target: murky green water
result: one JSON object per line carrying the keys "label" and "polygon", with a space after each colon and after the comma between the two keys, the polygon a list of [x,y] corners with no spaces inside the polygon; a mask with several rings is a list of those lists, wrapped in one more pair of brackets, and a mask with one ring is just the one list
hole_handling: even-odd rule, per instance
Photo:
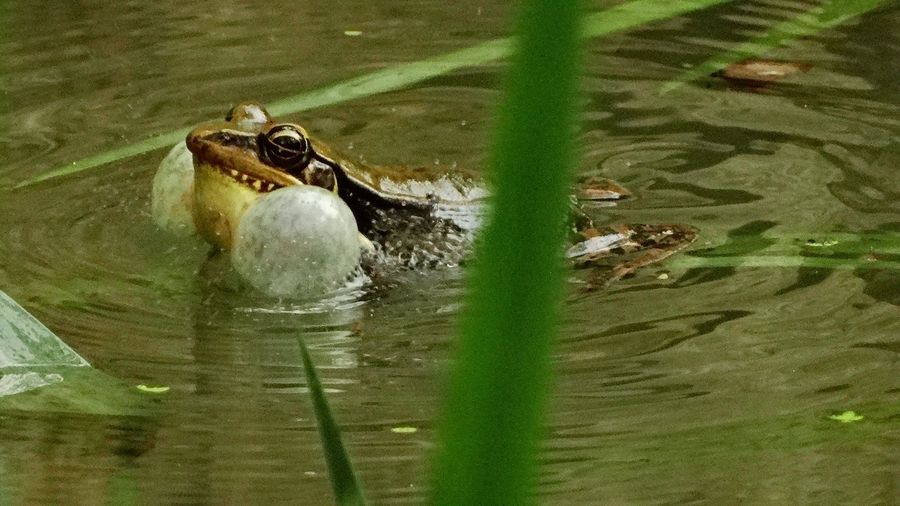
{"label": "murky green water", "polygon": [[[278,302],[240,289],[200,241],[177,240],[155,229],[149,217],[149,184],[163,151],[20,190],[10,190],[15,182],[88,155],[218,116],[239,99],[270,101],[397,63],[419,59],[507,34],[507,7],[476,2],[242,2],[207,4],[168,2],[83,5],[10,1],[0,4],[0,287],[27,307],[97,368],[130,384],[170,385],[151,419],[0,412],[0,504],[97,504],[103,501],[172,504],[323,504],[331,501],[325,466],[304,388],[296,336],[302,328],[332,395],[330,399],[371,499],[378,504],[420,503],[427,483],[427,459],[464,282],[461,268],[398,274],[387,288],[313,305]],[[540,496],[545,504],[897,504],[898,498],[898,338],[900,330],[900,276],[897,271],[800,267],[679,267],[689,256],[646,270],[602,293],[578,294],[575,283],[565,306],[565,327],[555,355],[558,372],[543,459]],[[706,81],[660,98],[658,87],[686,67],[814,3],[771,0],[736,3],[588,44],[582,172],[617,179],[638,198],[605,212],[609,222],[689,222],[702,231],[695,252],[743,235],[800,241],[836,233],[900,234],[900,66],[900,12],[895,5],[774,52],[773,58],[810,63],[813,69],[757,94]],[[403,90],[299,114],[294,118],[347,152],[374,162],[481,168],[502,64],[462,70]],[[852,408],[867,418],[844,426],[826,418]],[[419,428],[412,435],[391,432],[397,425]]]}

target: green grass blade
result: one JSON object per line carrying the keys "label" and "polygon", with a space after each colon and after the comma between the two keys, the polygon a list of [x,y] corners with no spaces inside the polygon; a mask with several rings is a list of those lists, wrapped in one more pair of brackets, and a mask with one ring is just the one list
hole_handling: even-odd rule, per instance
{"label": "green grass blade", "polygon": [[534,454],[541,425],[550,370],[550,347],[556,334],[561,292],[563,224],[567,206],[566,194],[574,164],[573,145],[578,57],[579,2],[532,0],[524,3],[519,27],[520,45],[511,67],[490,160],[496,186],[490,215],[477,251],[452,374],[440,431],[440,449],[436,458],[433,503],[441,505],[487,504],[528,504],[533,502],[533,484],[536,471]]}
{"label": "green grass blade", "polygon": [[73,162],[71,164],[58,167],[35,177],[21,182],[13,186],[14,190],[52,179],[80,172],[143,154],[158,149],[171,146],[185,138],[190,131],[189,127],[149,138]]}
{"label": "green grass blade", "polygon": [[[276,116],[293,113],[395,90],[465,67],[480,65],[501,59],[509,55],[513,44],[512,39],[494,39],[477,45],[419,61],[390,67],[315,90],[269,103],[269,111]],[[732,0],[687,0],[676,2],[668,0],[633,0],[609,10],[591,15],[585,20],[582,37],[597,37],[641,26],[648,23],[727,2]],[[18,183],[15,188],[25,187],[44,181],[80,172],[172,145],[187,135],[190,129],[182,129],[165,133],[61,166],[30,179]]]}
{"label": "green grass blade", "polygon": [[302,337],[299,342],[307,382],[328,467],[331,481],[335,496],[336,503],[342,506],[353,506],[366,504],[362,491],[348,455],[342,442],[339,428],[331,412],[315,368]]}
{"label": "green grass blade", "polygon": [[848,21],[887,3],[892,0],[831,0],[818,7],[777,25],[762,35],[719,54],[684,72],[664,84],[660,89],[660,95],[674,90],[689,82],[709,75],[732,64],[748,58],[760,56],[783,44],[802,37],[808,36]]}
{"label": "green grass blade", "polygon": [[632,0],[603,11],[586,16],[582,24],[582,36],[588,38],[598,37],[621,31],[632,29],[660,20],[669,18],[721,4],[728,3],[734,0]]}

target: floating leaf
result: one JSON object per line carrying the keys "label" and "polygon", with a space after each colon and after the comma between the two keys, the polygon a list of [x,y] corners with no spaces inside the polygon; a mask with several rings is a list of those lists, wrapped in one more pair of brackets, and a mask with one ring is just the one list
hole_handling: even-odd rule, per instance
{"label": "floating leaf", "polygon": [[166,386],[150,386],[142,384],[135,386],[139,391],[150,394],[161,394],[169,392],[170,387]]}
{"label": "floating leaf", "polygon": [[828,239],[822,240],[808,239],[804,244],[805,246],[810,247],[830,247],[838,244],[840,241]]}
{"label": "floating leaf", "polygon": [[714,247],[693,250],[670,260],[667,265],[673,268],[759,267],[774,268],[806,267],[843,270],[852,269],[881,269],[900,270],[900,233],[879,231],[855,234],[829,233],[826,239],[806,239],[809,235],[800,234],[762,235],[758,233],[750,235],[737,235]]}
{"label": "floating leaf", "polygon": [[853,411],[845,411],[839,414],[835,414],[828,417],[831,420],[837,421],[841,423],[851,423],[863,420],[864,416],[860,415]]}

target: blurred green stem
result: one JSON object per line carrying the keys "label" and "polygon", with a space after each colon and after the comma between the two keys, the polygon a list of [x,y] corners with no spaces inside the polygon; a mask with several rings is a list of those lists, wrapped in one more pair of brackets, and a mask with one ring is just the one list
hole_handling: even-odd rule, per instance
{"label": "blurred green stem", "polygon": [[491,214],[477,252],[451,380],[440,431],[441,448],[436,458],[433,503],[447,505],[492,504],[527,504],[533,501],[534,455],[543,416],[550,369],[550,346],[556,334],[561,292],[563,222],[567,207],[566,191],[574,163],[573,140],[578,62],[579,2],[558,2],[551,0],[531,0],[524,3],[519,26],[519,43],[506,83],[506,95],[501,107],[490,167],[496,184]]}

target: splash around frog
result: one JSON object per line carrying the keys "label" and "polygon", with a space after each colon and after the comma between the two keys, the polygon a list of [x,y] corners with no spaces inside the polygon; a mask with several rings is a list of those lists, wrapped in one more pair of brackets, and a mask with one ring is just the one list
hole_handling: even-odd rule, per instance
{"label": "splash around frog", "polygon": [[[201,124],[187,136],[186,146],[192,155],[190,167],[183,147],[176,146],[163,162],[153,184],[153,218],[162,228],[197,234],[218,249],[232,252],[232,264],[255,288],[275,296],[305,296],[326,292],[342,284],[361,261],[363,269],[376,274],[386,265],[421,268],[458,263],[466,256],[481,218],[488,193],[474,175],[455,170],[452,174],[429,168],[382,167],[359,164],[345,158],[297,124],[274,121],[260,104],[249,102],[236,105],[222,121]],[[574,266],[593,266],[602,285],[629,274],[641,266],[661,260],[690,244],[696,237],[695,229],[684,225],[619,225],[604,229],[597,228],[581,208],[578,200],[615,201],[629,194],[612,182],[593,182],[573,197],[570,220],[572,245],[565,254]]]}

